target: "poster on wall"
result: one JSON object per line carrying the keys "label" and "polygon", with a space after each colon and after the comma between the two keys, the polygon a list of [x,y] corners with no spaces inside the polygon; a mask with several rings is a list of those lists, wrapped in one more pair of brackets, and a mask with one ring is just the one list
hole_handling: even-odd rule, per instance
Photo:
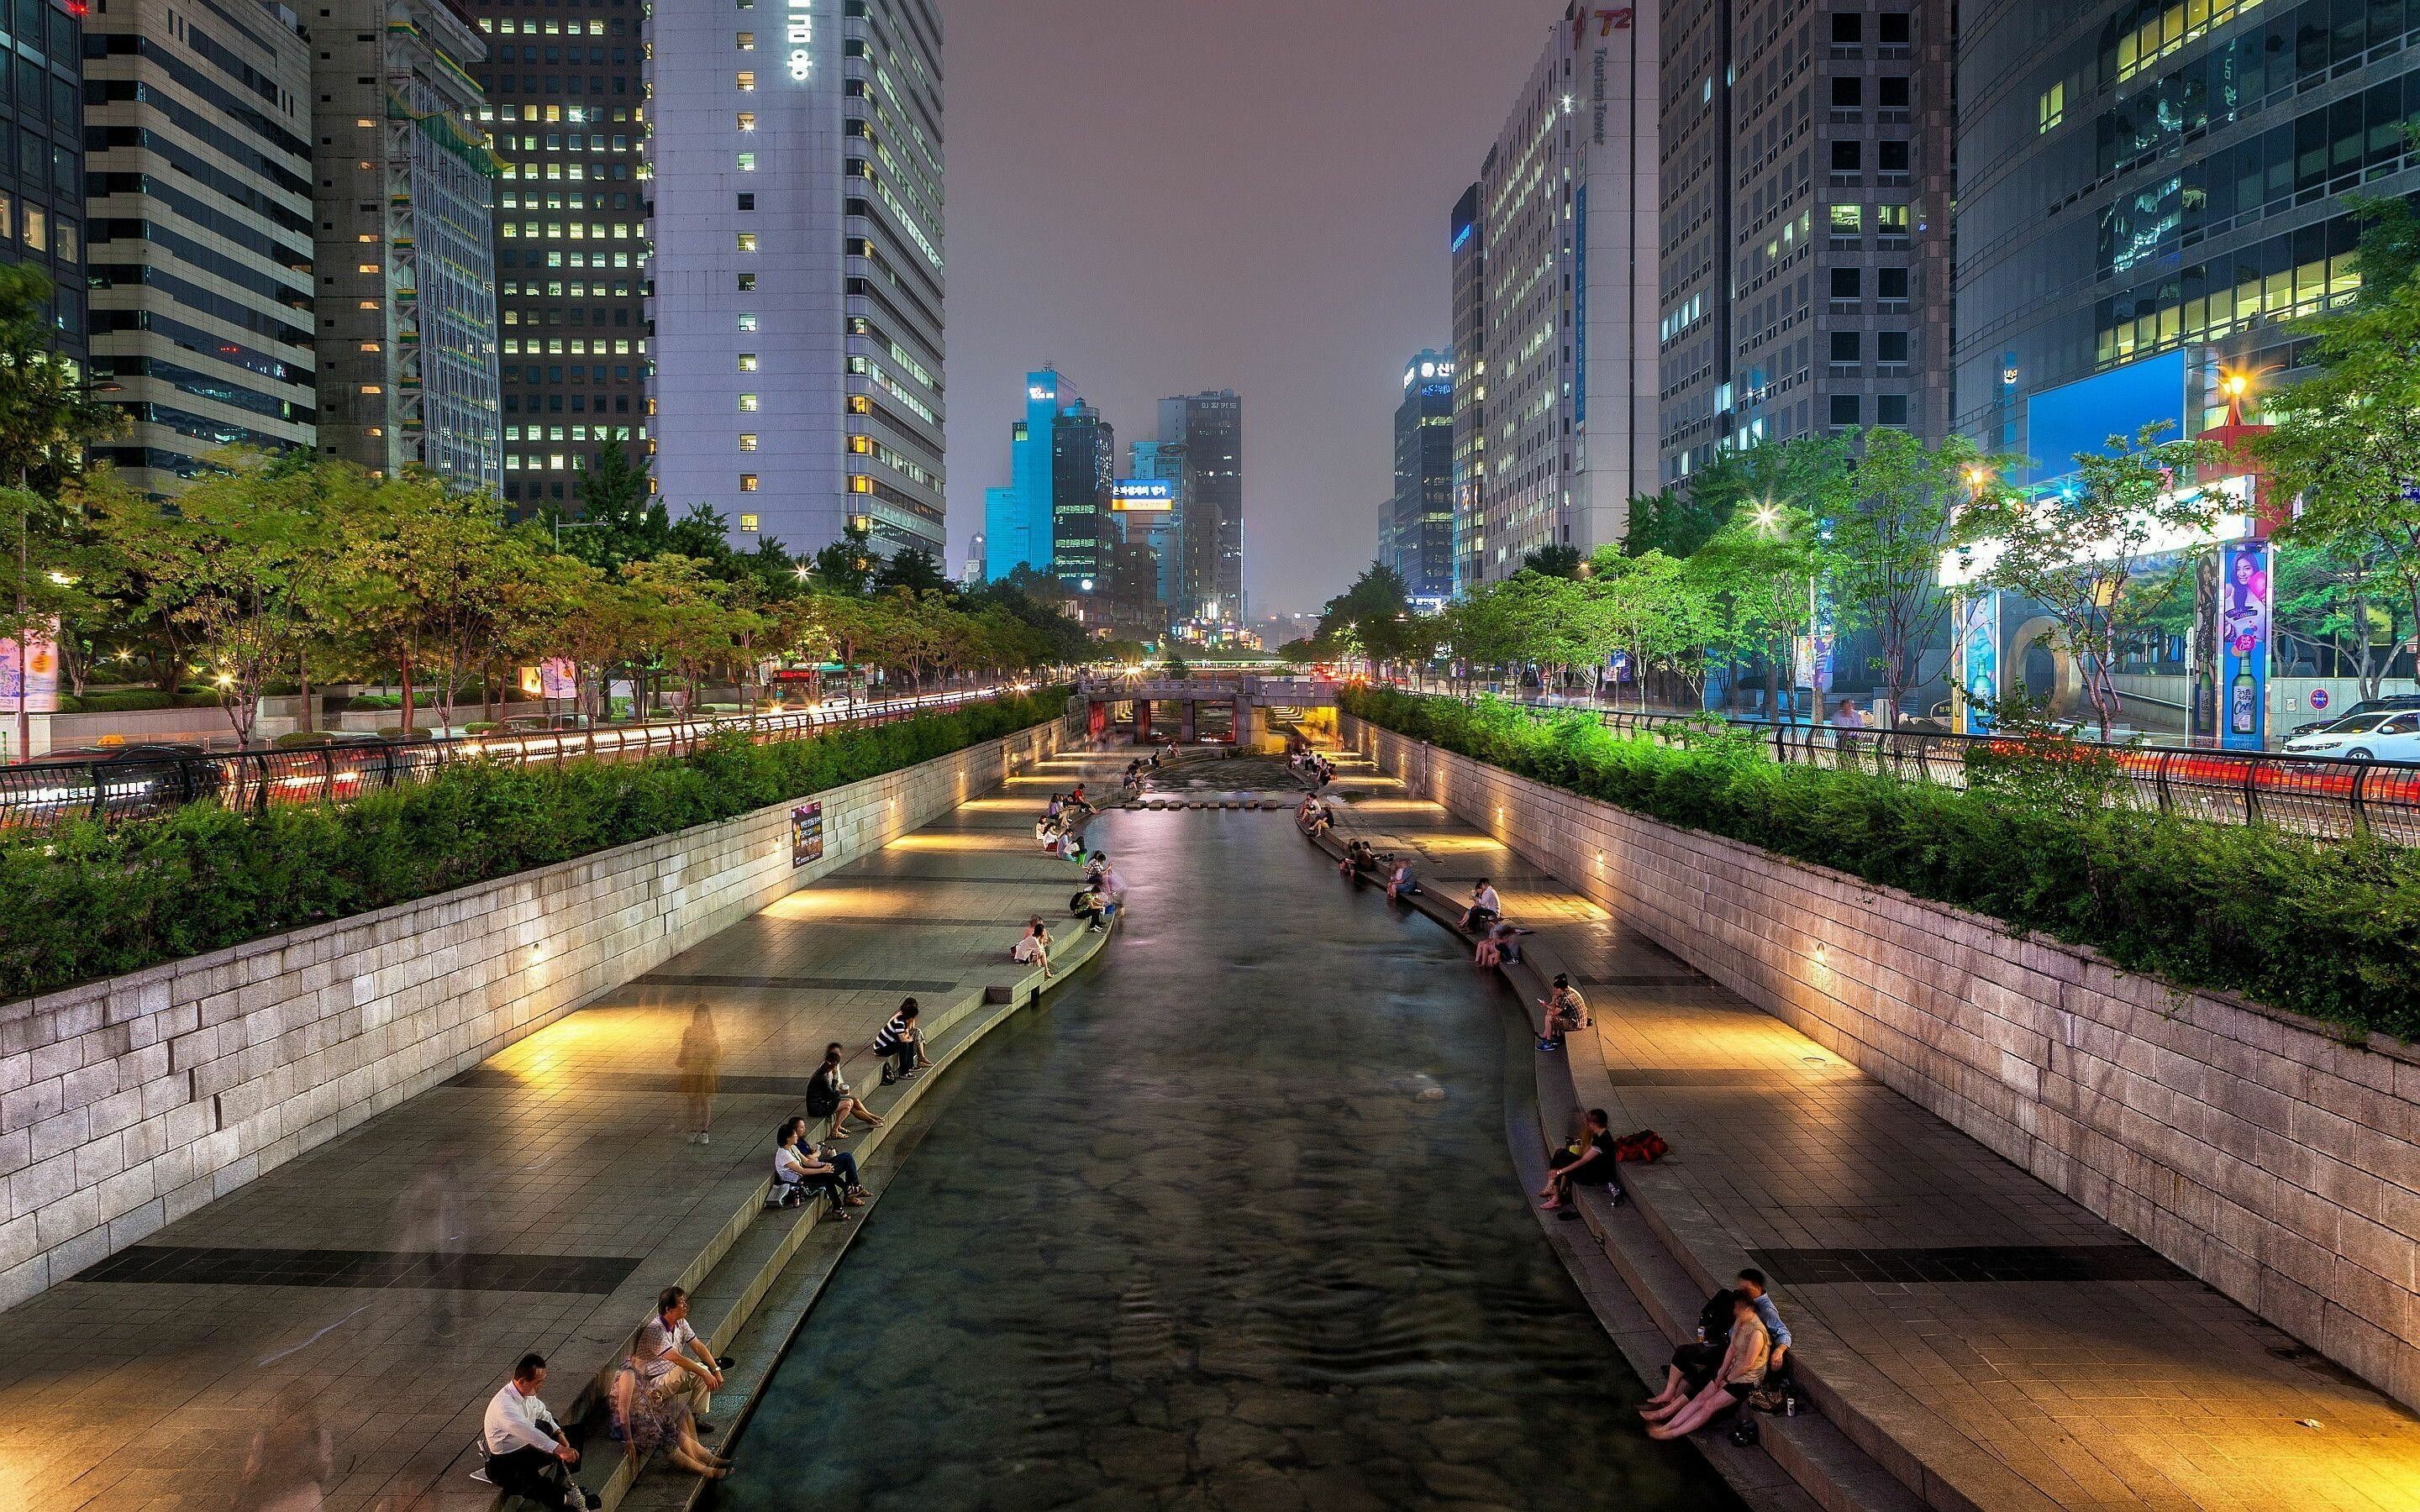
{"label": "poster on wall", "polygon": [[1630,684],[1634,677],[1633,655],[1627,650],[1617,650],[1610,653],[1607,659],[1609,681],[1621,685]]}
{"label": "poster on wall", "polygon": [[550,700],[576,699],[578,690],[576,665],[570,658],[556,657],[543,660],[537,668],[538,692],[541,697]]}
{"label": "poster on wall", "polygon": [[2218,632],[2220,636],[2218,679],[2223,721],[2220,745],[2228,749],[2261,750],[2266,747],[2266,708],[2270,670],[2271,608],[2271,546],[2264,540],[2247,540],[2226,544],[2219,552]]}
{"label": "poster on wall", "polygon": [[56,713],[58,701],[60,653],[54,638],[39,637],[28,640],[22,647],[17,640],[0,639],[0,711],[12,715],[19,710],[21,698],[26,713]]}
{"label": "poster on wall", "polygon": [[2221,729],[2219,690],[2221,551],[2203,552],[2195,562],[2195,594],[2187,648],[2189,677],[2189,742],[2196,746],[2216,746]]}
{"label": "poster on wall", "polygon": [[1995,590],[1962,594],[1953,601],[1954,658],[1956,665],[1954,689],[1959,733],[1988,733],[1993,728],[1988,708],[2000,695],[1998,640],[1999,595]]}
{"label": "poster on wall", "polygon": [[825,851],[822,804],[818,801],[806,803],[794,808],[792,815],[793,840],[792,850],[794,870],[822,859]]}

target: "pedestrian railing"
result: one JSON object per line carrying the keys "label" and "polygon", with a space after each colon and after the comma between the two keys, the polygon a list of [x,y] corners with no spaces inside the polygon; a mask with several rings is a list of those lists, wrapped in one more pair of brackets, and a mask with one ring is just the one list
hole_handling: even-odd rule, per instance
{"label": "pedestrian railing", "polygon": [[221,753],[134,749],[122,756],[45,760],[0,767],[0,832],[40,832],[81,818],[109,822],[155,815],[192,802],[215,800],[230,810],[257,812],[272,807],[345,802],[367,793],[427,781],[449,766],[477,761],[513,764],[542,764],[579,759],[627,761],[691,754],[709,742],[738,733],[758,745],[801,739],[830,732],[881,725],[1001,695],[998,687],[799,710],[527,733],[348,742]]}
{"label": "pedestrian railing", "polygon": [[[2164,746],[2086,743],[2076,745],[2114,767],[2116,795],[2133,807],[2219,823],[2265,824],[2316,837],[2341,839],[2365,833],[2397,844],[2420,845],[2420,764]],[[1721,719],[1718,729],[1753,734],[1756,748],[1776,763],[1869,770],[1962,790],[2001,759],[2044,753],[2040,744],[1999,735],[1842,728],[1827,724]],[[1615,733],[1681,745],[1715,717],[1521,703],[1535,720],[1592,717]]]}

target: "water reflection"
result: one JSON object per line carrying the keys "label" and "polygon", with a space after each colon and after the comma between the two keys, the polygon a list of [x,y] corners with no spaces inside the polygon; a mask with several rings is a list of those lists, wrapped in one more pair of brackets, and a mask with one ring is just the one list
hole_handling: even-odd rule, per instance
{"label": "water reflection", "polygon": [[1389,912],[1375,889],[1354,890],[1306,849],[1279,813],[1111,814],[1096,834],[1122,860],[1131,909],[1112,951],[1042,1011],[1001,1030],[936,1087],[933,1124],[785,1360],[712,1505],[729,1512],[782,1508],[1094,1508],[1727,1507],[1736,1504],[1690,1448],[1646,1443],[1628,1407],[1643,1396],[1542,1239],[1503,1145],[1501,1004],[1433,926]]}

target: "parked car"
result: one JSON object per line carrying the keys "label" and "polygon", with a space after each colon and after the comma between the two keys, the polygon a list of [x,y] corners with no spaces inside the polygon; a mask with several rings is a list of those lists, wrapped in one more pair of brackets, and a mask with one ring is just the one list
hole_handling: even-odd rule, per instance
{"label": "parked car", "polygon": [[2420,761],[2420,708],[2355,714],[2340,719],[2325,729],[2288,739],[2284,748],[2288,754],[2331,756],[2357,760]]}
{"label": "parked car", "polygon": [[2359,702],[2350,708],[2323,718],[2306,721],[2295,727],[2290,733],[2293,737],[2323,731],[2344,720],[2362,716],[2399,710],[2420,710],[2420,694],[2397,694]]}

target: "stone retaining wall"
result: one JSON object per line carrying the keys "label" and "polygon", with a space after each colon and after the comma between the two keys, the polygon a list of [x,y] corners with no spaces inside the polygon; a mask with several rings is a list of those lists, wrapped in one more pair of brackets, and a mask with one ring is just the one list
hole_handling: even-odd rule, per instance
{"label": "stone retaining wall", "polygon": [[1344,738],[1419,797],[1436,800],[1697,967],[2404,1402],[2420,1407],[2420,1056],[2380,1036],[2350,1045],[2321,1025],[2118,970],[2093,951],[2009,931],[1993,920],[1591,801],[1347,717]]}
{"label": "stone retaining wall", "polygon": [[1078,741],[1075,722],[1065,719],[822,795],[825,857],[792,868],[790,803],[528,872],[1,1007],[0,1019],[0,1306],[12,1305],[303,1151],[425,1090],[839,866],[997,786],[1004,776]]}

